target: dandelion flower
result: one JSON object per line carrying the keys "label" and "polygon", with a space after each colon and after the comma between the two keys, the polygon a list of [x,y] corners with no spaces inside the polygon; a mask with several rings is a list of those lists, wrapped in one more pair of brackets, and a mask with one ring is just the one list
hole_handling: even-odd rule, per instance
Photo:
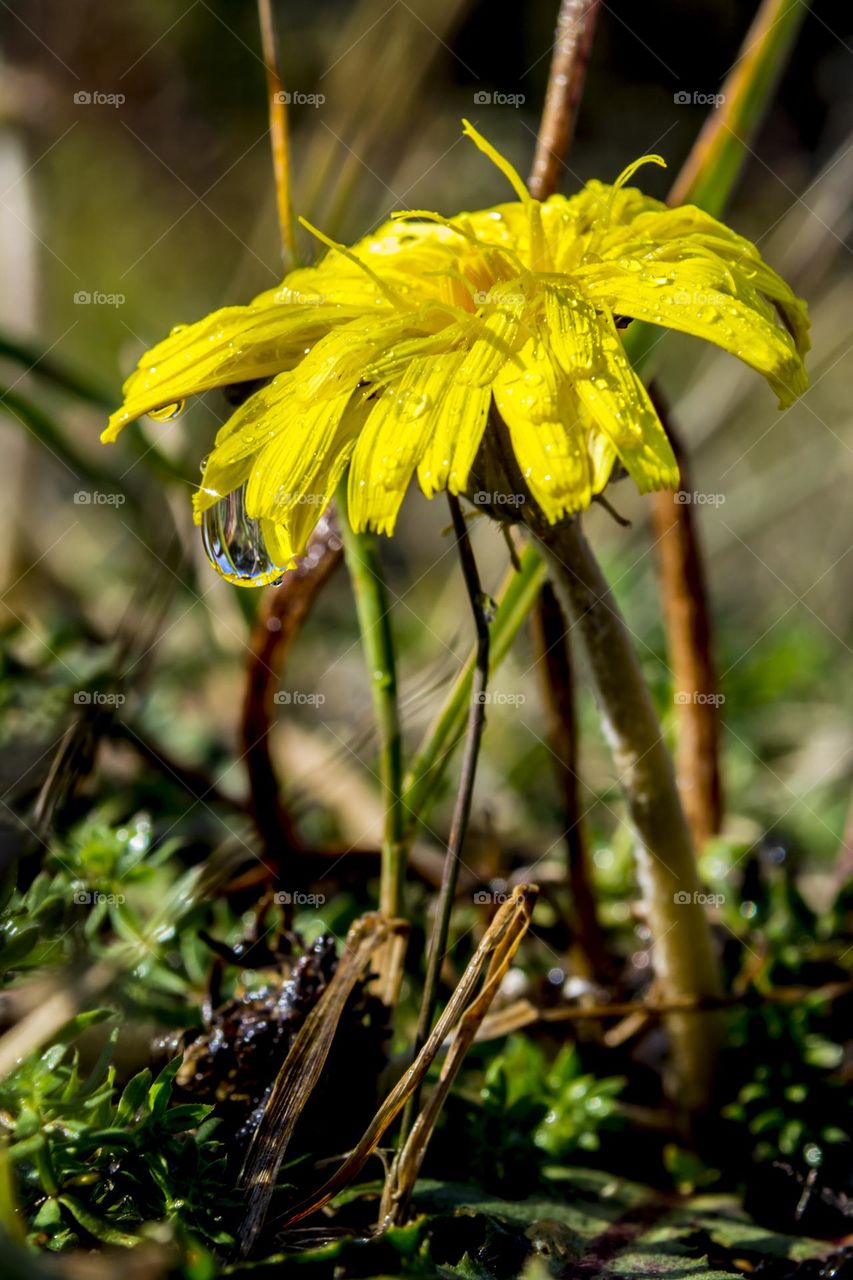
{"label": "dandelion flower", "polygon": [[534,200],[510,164],[466,121],[465,132],[508,178],[517,200],[447,219],[425,211],[405,211],[348,249],[308,227],[330,250],[317,266],[292,271],[279,288],[263,293],[247,306],[227,307],[178,330],[147,353],[124,387],[124,405],[111,419],[102,439],[114,440],[124,425],[142,415],[173,417],[187,398],[215,387],[261,382],[220,429],[194,500],[197,521],[212,519],[222,541],[250,527],[265,546],[266,566],[235,566],[230,578],[256,586],[295,562],[348,466],[348,514],[353,527],[391,533],[415,471],[424,494],[467,492],[475,460],[496,432],[505,432],[527,491],[548,523],[582,511],[605,486],[617,459],[642,492],[678,485],[678,468],[661,422],[626,354],[619,329],[635,319],[709,340],[763,374],[785,407],[808,385],[803,359],[809,345],[807,309],[751,243],[695,207],[670,208],[628,185],[640,165],[664,161],[647,155],[628,167],[612,185],[591,180],[576,196]]}

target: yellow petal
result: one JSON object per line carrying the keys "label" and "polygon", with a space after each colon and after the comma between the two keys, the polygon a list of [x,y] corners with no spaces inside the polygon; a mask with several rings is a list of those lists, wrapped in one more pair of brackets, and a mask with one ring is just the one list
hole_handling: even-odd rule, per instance
{"label": "yellow petal", "polygon": [[444,357],[446,380],[442,391],[438,392],[430,412],[429,434],[418,470],[418,480],[427,498],[448,487],[453,494],[463,492],[486,425],[491,399],[491,388],[486,386],[469,386],[458,381],[458,373],[465,358],[461,353]]}
{"label": "yellow petal", "polygon": [[[679,475],[678,468],[672,449],[646,390],[631,366],[611,318],[601,318],[601,359],[596,373],[589,377],[578,377],[573,382],[573,388],[588,419],[610,444],[641,492],[676,487]],[[607,455],[596,460],[596,483]]]}
{"label": "yellow petal", "polygon": [[492,382],[503,364],[509,359],[522,343],[521,323],[527,300],[519,282],[495,286],[490,293],[488,302],[482,307],[485,317],[479,332],[461,365],[456,379],[461,383],[476,386],[483,386]]}
{"label": "yellow petal", "polygon": [[609,262],[583,268],[579,273],[586,296],[614,313],[640,319],[706,339],[733,354],[764,375],[778,395],[781,407],[790,403],[807,387],[807,374],[790,334],[770,317],[758,294],[743,288],[736,299],[718,287],[720,267],[705,259],[693,259],[683,262],[646,265],[634,270]]}
{"label": "yellow petal", "polygon": [[514,360],[505,365],[496,378],[493,391],[496,406],[508,428],[514,452],[522,475],[545,516],[552,523],[568,512],[576,512],[588,506],[590,499],[590,473],[585,426],[567,379],[561,376],[548,356],[544,343],[530,338]]}
{"label": "yellow petal", "polygon": [[437,408],[443,397],[449,378],[460,362],[457,354],[413,359],[401,380],[392,387],[387,387],[373,405],[355,447],[349,476],[348,507],[350,522],[357,531],[370,527],[387,534],[392,534],[398,513],[413,473],[434,430]]}
{"label": "yellow petal", "polygon": [[282,428],[258,453],[248,481],[246,496],[246,511],[254,518],[265,517],[284,522],[288,522],[288,514],[298,507],[314,508],[314,524],[320,516],[326,491],[325,476],[329,474],[341,452],[357,435],[362,419],[357,413],[347,414],[352,392],[348,390],[341,394],[324,398],[309,406],[296,399],[287,399],[282,405],[286,418]]}
{"label": "yellow petal", "polygon": [[141,415],[213,388],[273,376],[299,362],[308,348],[331,327],[359,315],[357,309],[346,313],[340,307],[298,303],[262,307],[229,307],[216,312],[193,325],[184,327],[146,353],[124,387],[124,405],[111,418],[101,438],[106,442],[115,440],[123,426]]}

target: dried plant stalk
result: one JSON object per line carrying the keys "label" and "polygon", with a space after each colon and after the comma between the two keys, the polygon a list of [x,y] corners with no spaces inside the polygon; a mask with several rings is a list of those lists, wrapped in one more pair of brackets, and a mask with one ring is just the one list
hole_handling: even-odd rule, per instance
{"label": "dried plant stalk", "polygon": [[[409,1098],[421,1085],[431,1065],[448,1036],[469,1007],[483,969],[497,955],[503,956],[509,948],[515,949],[528,928],[538,889],[533,884],[517,886],[508,900],[500,907],[421,1052],[386,1098],[362,1138],[333,1176],[320,1190],[290,1211],[282,1226],[292,1226],[323,1207],[357,1175]],[[497,986],[487,978],[482,994],[489,990],[488,1002],[475,1001],[484,1017]]]}
{"label": "dried plant stalk", "polygon": [[248,1208],[238,1236],[241,1255],[245,1257],[251,1250],[262,1228],[278,1174],[298,1119],[314,1089],[326,1063],[343,1009],[376,950],[406,926],[402,922],[389,920],[377,913],[371,913],[359,918],[350,929],[343,951],[332,979],[295,1038],[276,1079],[262,1117],[247,1152],[239,1180],[241,1186],[248,1188]]}
{"label": "dried plant stalk", "polygon": [[482,990],[463,1014],[439,1079],[428,1100],[418,1116],[404,1145],[396,1157],[389,1177],[386,1181],[380,1212],[380,1226],[384,1227],[406,1219],[411,1198],[428,1143],[445,1101],[467,1052],[478,1033],[501,983],[529,925],[532,906],[530,897],[521,898],[522,912],[514,917],[511,927],[504,932],[490,961]]}
{"label": "dried plant stalk", "polygon": [[[720,829],[723,803],[719,751],[720,728],[716,673],[712,649],[712,629],[703,561],[692,506],[679,498],[691,489],[685,456],[669,419],[665,425],[681,471],[681,492],[660,491],[652,495],[651,511],[669,661],[673,676],[677,733],[676,764],[679,789],[694,843],[700,851],[705,842]],[[662,410],[658,395],[654,397],[657,409]]]}

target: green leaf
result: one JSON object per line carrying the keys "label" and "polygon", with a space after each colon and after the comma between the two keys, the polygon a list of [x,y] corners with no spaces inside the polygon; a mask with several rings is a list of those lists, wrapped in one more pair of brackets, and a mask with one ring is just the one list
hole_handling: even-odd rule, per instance
{"label": "green leaf", "polygon": [[145,1101],[151,1084],[152,1074],[149,1069],[145,1068],[135,1075],[125,1087],[115,1112],[115,1118],[116,1124],[130,1125]]}
{"label": "green leaf", "polygon": [[57,1197],[59,1202],[90,1235],[104,1243],[126,1247],[132,1247],[140,1243],[140,1237],[125,1232],[90,1211],[74,1197],[63,1194]]}

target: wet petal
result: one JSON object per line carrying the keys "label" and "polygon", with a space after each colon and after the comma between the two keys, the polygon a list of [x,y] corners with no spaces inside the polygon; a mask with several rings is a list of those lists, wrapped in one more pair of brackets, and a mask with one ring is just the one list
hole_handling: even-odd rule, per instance
{"label": "wet petal", "polygon": [[549,521],[554,522],[566,513],[579,511],[589,505],[591,483],[585,424],[568,381],[555,367],[548,355],[544,342],[531,338],[512,362],[505,365],[496,379],[493,391],[496,406],[508,428],[514,452],[521,472],[534,497]]}
{"label": "wet petal", "polygon": [[392,387],[387,387],[372,407],[354,450],[349,479],[348,505],[350,522],[357,531],[369,527],[388,534],[392,533],[398,513],[413,473],[434,431],[438,410],[450,378],[459,364],[459,356],[440,355],[411,361],[402,379]]}

